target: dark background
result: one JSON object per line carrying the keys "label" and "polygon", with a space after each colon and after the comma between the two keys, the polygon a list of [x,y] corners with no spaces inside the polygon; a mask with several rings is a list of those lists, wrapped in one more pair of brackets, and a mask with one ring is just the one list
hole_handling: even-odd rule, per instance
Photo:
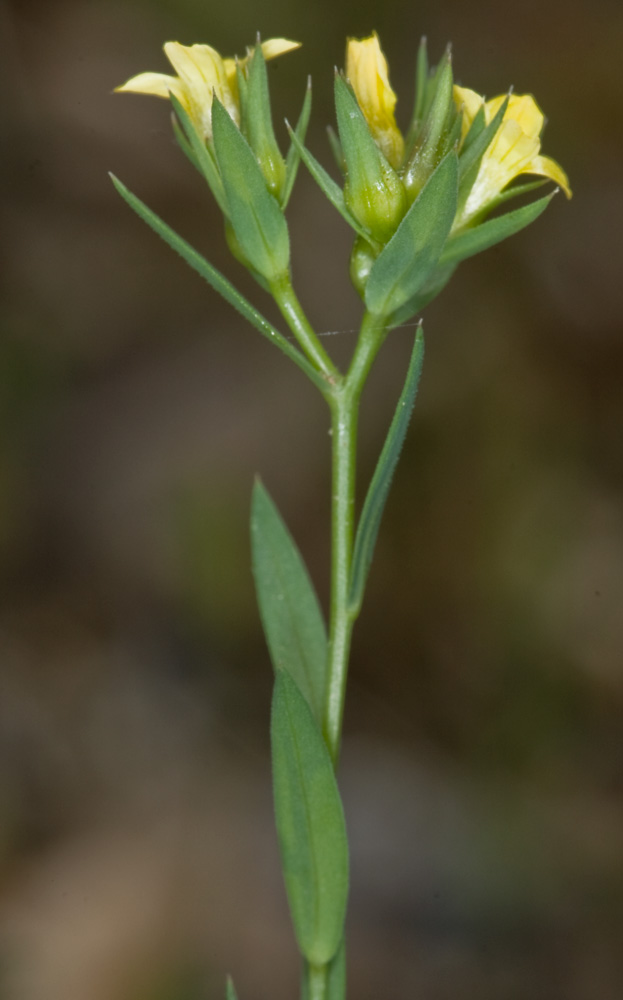
{"label": "dark background", "polygon": [[[208,42],[225,54],[242,53],[257,33],[300,39],[305,47],[269,66],[277,121],[297,116],[309,71],[315,82],[310,147],[328,167],[333,65],[343,63],[344,37],[379,30],[406,125],[417,43],[426,32],[434,59],[452,39],[457,80],[491,97],[508,89],[535,94],[549,119],[543,148],[569,171],[574,199],[558,198],[530,230],[462,266],[447,291],[426,313],[427,355],[420,395],[382,530],[362,618],[356,630],[341,776],[352,842],[349,995],[354,1000],[619,1000],[623,979],[622,748],[623,548],[623,296],[622,87],[623,8],[617,0],[421,1],[414,5],[243,1],[0,2],[3,304],[0,332],[0,750],[0,996],[5,1000],[204,1000],[223,996],[225,972],[233,972],[241,1000],[286,1000],[297,995],[297,965],[272,829],[267,729],[271,682],[249,572],[248,505],[253,476],[260,473],[299,541],[326,607],[329,427],[324,405],[298,371],[247,326],[127,209],[109,185],[109,168],[274,317],[274,309],[225,250],[221,220],[205,186],[173,145],[165,102],[110,92],[143,69],[167,71],[163,41]],[[361,307],[346,278],[350,234],[302,170],[289,210],[296,284],[311,318],[342,363],[352,349]],[[360,467],[362,489],[370,476],[401,382],[413,332],[392,333],[365,394]]]}

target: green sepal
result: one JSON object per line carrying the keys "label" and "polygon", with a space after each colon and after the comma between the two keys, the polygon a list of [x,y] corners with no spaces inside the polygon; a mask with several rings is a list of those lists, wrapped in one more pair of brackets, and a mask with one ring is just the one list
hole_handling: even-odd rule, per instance
{"label": "green sepal", "polygon": [[278,146],[273,128],[266,64],[261,45],[257,44],[247,65],[247,83],[245,129],[244,133],[259,163],[267,185],[272,194],[281,202],[286,173],[286,166]]}
{"label": "green sepal", "polygon": [[238,1000],[236,991],[235,990],[232,978],[228,976],[226,984],[226,1000]]}
{"label": "green sepal", "polygon": [[310,118],[312,102],[312,88],[310,75],[307,84],[306,92],[300,115],[294,130],[298,140],[299,147],[291,139],[289,148],[286,158],[286,172],[281,204],[284,211],[288,203],[295,181],[301,159],[300,148],[304,143]]}
{"label": "green sepal", "polygon": [[329,752],[305,698],[287,672],[279,671],[275,678],[271,723],[271,733],[275,814],[285,883],[296,936],[302,954],[312,965],[325,965],[337,952],[342,939],[348,892],[348,848],[343,810]]}
{"label": "green sepal", "polygon": [[538,218],[546,208],[556,192],[546,196],[530,204],[461,232],[449,239],[439,261],[440,267],[449,264],[454,265],[465,259],[493,246],[523,229]]}
{"label": "green sepal", "polygon": [[466,154],[470,147],[482,132],[485,129],[486,123],[484,104],[481,104],[467,132],[463,141],[460,155],[463,156]]}
{"label": "green sepal", "polygon": [[423,120],[429,72],[427,45],[427,38],[423,36],[420,42],[416,64],[415,83],[415,94],[414,105],[411,120],[406,134],[405,146],[407,150],[411,150]]}
{"label": "green sepal", "polygon": [[432,173],[447,151],[447,138],[454,124],[453,79],[451,55],[449,49],[437,68],[433,80],[429,84],[429,91],[433,96],[423,125],[419,131],[409,155],[404,178],[404,184],[411,201],[417,196]]}
{"label": "green sepal", "polygon": [[344,191],[344,201],[353,215],[377,242],[385,243],[395,231],[407,208],[407,198],[402,182],[377,145],[351,87],[339,73],[335,75],[335,101],[338,130],[346,168],[346,177]]}
{"label": "green sepal", "polygon": [[215,96],[212,106],[212,121],[214,148],[228,203],[230,220],[243,254],[255,270],[270,282],[287,272],[289,263],[289,240],[287,224],[278,202],[270,192],[257,160],[250,146],[224,107]]}
{"label": "green sepal", "polygon": [[259,608],[267,643],[275,671],[287,671],[293,678],[309,704],[318,725],[322,725],[327,653],[327,638],[322,612],[312,583],[300,553],[277,508],[260,481],[256,481],[253,491],[251,513],[251,534],[252,562]]}
{"label": "green sepal", "polygon": [[244,68],[236,58],[236,79],[238,90],[238,98],[240,110],[240,131],[248,138],[247,132],[248,110],[248,89],[247,78]]}
{"label": "green sepal", "polygon": [[133,194],[111,173],[110,177],[117,191],[138,216],[177,253],[256,329],[295,363],[322,392],[326,391],[326,384],[324,380],[296,347],[268,322],[221,273],[149,208]]}
{"label": "green sepal", "polygon": [[365,292],[365,302],[370,312],[390,316],[413,297],[428,278],[440,257],[454,220],[456,211],[458,166],[456,154],[450,151],[437,167],[404,218],[395,234],[379,255],[371,269]]}
{"label": "green sepal", "polygon": [[222,182],[218,169],[211,153],[207,147],[203,139],[199,134],[185,109],[174,94],[170,91],[169,96],[175,114],[197,161],[200,170],[221,210],[226,217],[228,216],[228,207]]}
{"label": "green sepal", "polygon": [[[472,129],[467,133],[466,140],[459,158],[459,195],[458,199],[459,211],[466,201],[477,177],[480,165],[484,154],[496,135],[508,106],[509,94],[504,101],[489,124],[482,128],[478,127],[475,135],[471,136]],[[481,108],[475,117],[472,127],[476,123],[478,116],[483,109]]]}
{"label": "green sepal", "polygon": [[191,145],[179,123],[177,116],[171,111],[171,122],[175,138],[180,148],[184,154],[199,173],[203,174],[201,167]]}
{"label": "green sepal", "polygon": [[342,174],[346,174],[346,164],[341,144],[338,136],[332,126],[328,125],[326,130],[329,143],[336,165]]}
{"label": "green sepal", "polygon": [[333,180],[325,169],[298,139],[298,138],[290,126],[290,135],[292,142],[298,149],[301,159],[320,188],[334,207],[356,233],[369,242],[375,243],[370,233],[365,230],[354,217],[345,204],[343,192],[337,183]]}
{"label": "green sepal", "polygon": [[383,512],[393,476],[406,435],[417,392],[424,356],[424,338],[421,326],[417,330],[411,357],[404,385],[382,450],[365,499],[356,534],[351,574],[349,602],[351,614],[356,615],[360,609]]}
{"label": "green sepal", "polygon": [[450,108],[449,119],[452,123],[448,131],[446,139],[443,145],[444,155],[451,150],[458,150],[460,144],[460,140],[462,128],[462,123],[461,116],[455,108]]}
{"label": "green sepal", "polygon": [[469,220],[471,225],[476,221],[481,221],[485,216],[490,214],[502,205],[510,201],[539,189],[545,185],[551,183],[551,178],[543,177],[540,179],[512,186],[507,188],[489,201],[483,209]]}

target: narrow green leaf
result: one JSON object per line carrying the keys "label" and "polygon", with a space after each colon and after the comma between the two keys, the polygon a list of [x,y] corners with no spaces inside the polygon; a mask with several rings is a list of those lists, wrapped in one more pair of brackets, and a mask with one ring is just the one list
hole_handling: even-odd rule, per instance
{"label": "narrow green leaf", "polygon": [[270,281],[287,272],[289,263],[289,240],[287,224],[278,202],[270,192],[257,160],[247,141],[222,104],[214,97],[212,108],[212,121],[215,152],[227,199],[231,223],[244,255],[258,272]]}
{"label": "narrow green leaf", "polygon": [[251,536],[253,569],[260,612],[266,638],[275,671],[284,670],[289,672],[306,698],[319,727],[322,722],[327,653],[327,639],[323,617],[314,588],[299,551],[271,498],[261,482],[256,481],[253,491],[251,517]]}
{"label": "narrow green leaf", "polygon": [[383,512],[393,476],[404,441],[415,400],[424,356],[424,341],[421,325],[417,330],[413,349],[405,381],[392,422],[365,499],[357,530],[352,564],[349,602],[352,611],[355,615],[360,608]]}
{"label": "narrow green leaf", "polygon": [[285,882],[296,936],[302,955],[315,966],[328,963],[336,953],[342,939],[348,891],[348,850],[343,810],[329,752],[305,699],[288,673],[279,670],[275,679],[271,725],[275,813]]}
{"label": "narrow green leaf", "polygon": [[228,976],[226,986],[226,1000],[237,1000],[237,996],[232,979]]}
{"label": "narrow green leaf", "polygon": [[418,291],[415,296],[406,303],[391,316],[388,325],[390,329],[399,326],[418,314],[432,301],[437,297],[450,280],[456,269],[457,264],[451,264],[444,267],[437,265],[426,281]]}
{"label": "narrow green leaf", "polygon": [[110,177],[117,191],[126,202],[137,214],[155,232],[254,327],[293,361],[321,391],[326,392],[326,383],[297,348],[269,323],[240,293],[226,278],[139,199],[133,194],[111,173]]}
{"label": "narrow green leaf", "polygon": [[[295,181],[301,158],[299,148],[291,141],[286,158],[286,178],[281,202],[283,210],[287,207]],[[311,77],[309,77],[305,96],[300,115],[294,130],[301,146],[304,144],[306,134],[311,112],[312,96]]]}
{"label": "narrow green leaf", "polygon": [[201,136],[197,132],[187,112],[174,94],[170,92],[169,96],[175,114],[178,119],[199,166],[200,170],[221,210],[226,218],[228,215],[228,208],[221,178],[213,158]]}
{"label": "narrow green leaf", "polygon": [[371,312],[389,316],[411,299],[423,285],[433,270],[440,256],[454,220],[457,202],[457,157],[452,151],[444,158],[431,176],[405,216],[394,235],[381,252],[371,269],[365,293],[366,305]]}
{"label": "narrow green leaf", "polygon": [[515,234],[537,219],[547,207],[554,194],[550,194],[528,205],[468,229],[449,239],[444,250],[439,262],[440,266],[455,264],[488,248]]}
{"label": "narrow green leaf", "polygon": [[320,188],[334,207],[342,216],[352,229],[369,242],[375,242],[370,235],[357,221],[352,215],[346,206],[344,199],[343,191],[311,153],[303,145],[290,127],[290,137],[299,152],[301,159]]}

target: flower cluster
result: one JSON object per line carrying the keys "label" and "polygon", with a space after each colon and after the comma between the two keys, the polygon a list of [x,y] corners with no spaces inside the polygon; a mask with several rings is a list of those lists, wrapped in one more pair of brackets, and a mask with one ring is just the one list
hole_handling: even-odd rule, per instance
{"label": "flower cluster", "polygon": [[[394,323],[416,313],[441,290],[460,261],[508,237],[533,221],[547,207],[551,194],[490,220],[491,213],[505,202],[551,179],[570,197],[569,179],[556,161],[540,153],[544,117],[532,96],[508,94],[486,100],[473,90],[455,85],[449,49],[436,67],[429,68],[425,41],[419,46],[415,103],[408,128],[404,136],[395,120],[396,97],[377,34],[347,41],[345,72],[335,76],[335,98],[338,135],[331,138],[344,181],[341,190],[303,144],[312,101],[309,87],[287,157],[283,158],[274,136],[265,61],[298,48],[299,43],[279,38],[256,44],[243,58],[223,58],[211,46],[167,42],[163,50],[177,74],[141,73],[116,90],[170,98],[175,114],[174,124],[180,145],[205,178],[223,212],[229,247],[265,287],[274,287],[289,271],[289,239],[284,214],[300,158],[357,235],[351,258],[351,276],[369,311]],[[540,179],[516,186],[512,182],[525,173]]]}
{"label": "flower cluster", "polygon": [[[481,153],[477,170],[470,179],[470,189],[456,221],[456,228],[481,215],[507,186],[521,174],[535,174],[554,181],[571,197],[567,175],[554,160],[540,155],[540,137],[545,118],[531,95],[503,95],[487,101],[473,90],[454,85],[449,51],[433,73],[427,74],[425,42],[421,47],[416,100],[406,142],[396,123],[394,112],[397,98],[390,85],[387,65],[377,34],[362,40],[348,39],[346,55],[346,76],[378,149],[402,181],[409,201],[413,201],[445,154],[455,147],[459,157],[468,151],[478,132],[488,129],[488,142]],[[352,166],[346,161],[347,173]]]}

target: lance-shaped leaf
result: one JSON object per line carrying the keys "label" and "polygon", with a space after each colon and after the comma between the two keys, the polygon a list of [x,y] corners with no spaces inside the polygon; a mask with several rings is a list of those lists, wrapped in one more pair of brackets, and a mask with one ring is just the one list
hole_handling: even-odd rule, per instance
{"label": "lance-shaped leaf", "polygon": [[226,195],[231,223],[243,254],[255,270],[270,282],[287,272],[289,263],[289,240],[287,224],[278,202],[270,192],[257,160],[248,143],[221,103],[214,97],[212,108],[213,137],[216,156]]}
{"label": "lance-shaped leaf", "polygon": [[313,965],[327,964],[337,952],[342,939],[348,891],[348,850],[343,810],[329,752],[305,699],[288,673],[280,671],[276,674],[272,709],[271,728],[275,812],[284,876],[296,937],[302,954]]}
{"label": "lance-shaped leaf", "polygon": [[298,140],[298,146],[291,140],[289,149],[286,158],[286,174],[284,188],[281,200],[282,208],[286,209],[295,181],[301,159],[300,148],[304,143],[311,112],[312,97],[311,75],[308,79],[306,92],[302,108],[294,132]]}
{"label": "lance-shaped leaf", "polygon": [[268,646],[275,671],[283,670],[290,673],[307,700],[318,724],[322,722],[327,653],[327,639],[323,617],[316,594],[300,553],[269,494],[260,482],[256,481],[253,492],[251,518],[251,535],[253,570],[260,613]]}
{"label": "lance-shaped leaf", "polygon": [[449,239],[439,262],[440,266],[455,264],[488,248],[515,234],[537,219],[546,208],[555,192],[528,205],[466,230]]}
{"label": "lance-shaped leaf", "polygon": [[370,233],[361,226],[346,206],[342,189],[337,184],[319,162],[299,140],[292,128],[288,125],[292,142],[299,152],[301,159],[324,194],[355,232],[368,242],[375,243]]}
{"label": "lance-shaped leaf", "polygon": [[452,151],[441,162],[429,179],[400,224],[395,234],[381,252],[371,269],[365,293],[366,305],[372,313],[389,316],[414,297],[432,272],[441,254],[455,217],[457,202],[457,157]]}
{"label": "lance-shaped leaf", "polygon": [[111,172],[110,177],[116,189],[121,196],[140,218],[176,252],[258,331],[292,360],[322,392],[326,392],[326,384],[324,380],[295,346],[291,343],[260,314],[222,274],[129,190]]}
{"label": "lance-shaped leaf", "polygon": [[394,328],[403,324],[413,317],[418,315],[425,307],[437,297],[450,280],[456,269],[456,264],[447,265],[443,267],[438,264],[415,296],[406,303],[390,317],[388,328]]}
{"label": "lance-shaped leaf", "polygon": [[237,1000],[237,996],[232,979],[228,976],[226,986],[226,1000]]}
{"label": "lance-shaped leaf", "polygon": [[228,209],[222,182],[218,170],[211,154],[207,148],[203,139],[199,134],[185,109],[172,92],[169,97],[174,110],[175,117],[178,119],[184,134],[190,147],[189,151],[182,143],[180,134],[176,131],[177,139],[189,159],[191,150],[199,169],[211,190],[219,207],[225,216],[228,217]]}
{"label": "lance-shaped leaf", "polygon": [[357,530],[352,564],[349,602],[352,613],[357,614],[360,608],[382,516],[393,476],[404,441],[415,400],[424,356],[424,341],[422,328],[418,327],[405,381],[392,422],[365,499]]}

